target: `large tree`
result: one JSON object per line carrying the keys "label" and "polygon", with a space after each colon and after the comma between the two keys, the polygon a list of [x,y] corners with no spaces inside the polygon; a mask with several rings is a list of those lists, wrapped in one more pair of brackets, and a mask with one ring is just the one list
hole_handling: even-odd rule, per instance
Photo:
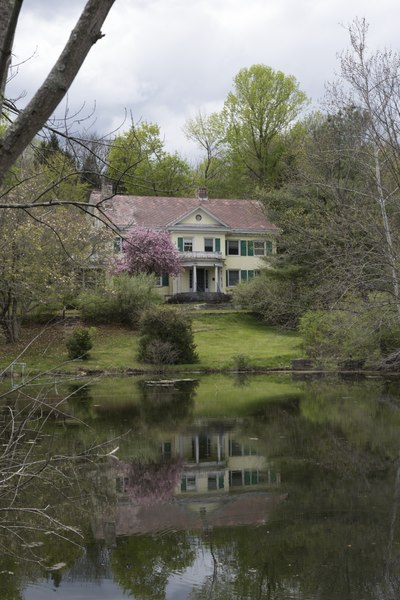
{"label": "large tree", "polygon": [[109,175],[116,183],[116,188],[131,194],[160,196],[179,196],[190,193],[193,186],[189,164],[176,153],[172,154],[166,151],[164,142],[161,138],[159,126],[152,123],[143,122],[137,125],[132,125],[129,131],[117,137],[112,143],[109,154]]}
{"label": "large tree", "polygon": [[210,194],[216,197],[244,197],[255,196],[258,189],[273,188],[280,186],[285,178],[288,165],[292,162],[294,150],[300,129],[296,126],[298,117],[307,104],[307,100],[294,77],[288,76],[265,65],[257,64],[243,69],[235,76],[233,90],[227,95],[222,112],[206,116],[200,113],[186,122],[184,129],[187,138],[195,142],[203,152],[202,159],[196,170],[197,181],[210,189]]}
{"label": "large tree", "polygon": [[307,99],[305,94],[301,91],[295,78],[261,64],[256,64],[249,68],[241,69],[234,79],[234,90],[229,93],[224,105],[223,113],[227,128],[226,139],[229,145],[231,158],[239,170],[243,170],[252,182],[259,187],[274,186],[279,178],[279,167],[287,149],[285,136],[306,105]]}
{"label": "large tree", "polygon": [[[317,113],[303,124],[306,132],[291,183],[281,191],[268,193],[266,200],[271,216],[282,229],[279,253],[275,261],[276,270],[269,272],[291,287],[298,282],[296,302],[297,318],[306,308],[342,309],[365,313],[372,333],[383,328],[397,329],[399,325],[400,304],[399,285],[400,238],[398,234],[398,204],[400,197],[400,146],[398,139],[400,124],[400,55],[387,50],[371,52],[367,48],[367,27],[364,21],[355,21],[349,29],[350,47],[340,58],[340,78],[329,90],[325,114]],[[289,298],[279,289],[279,298]]]}
{"label": "large tree", "polygon": [[[76,174],[71,160],[61,153],[56,153],[44,164],[37,164],[33,157],[25,157],[11,175],[19,182],[9,194],[11,202],[29,203],[40,195],[50,206],[28,210],[4,209],[0,211],[0,326],[7,341],[14,342],[18,339],[21,321],[33,308],[61,302],[79,289],[84,273],[98,267],[106,257],[110,234],[105,228],[94,227],[83,212],[72,206],[51,207],[54,198],[61,201],[72,197],[83,203],[87,188]],[[54,172],[57,176],[57,183],[54,182]]]}

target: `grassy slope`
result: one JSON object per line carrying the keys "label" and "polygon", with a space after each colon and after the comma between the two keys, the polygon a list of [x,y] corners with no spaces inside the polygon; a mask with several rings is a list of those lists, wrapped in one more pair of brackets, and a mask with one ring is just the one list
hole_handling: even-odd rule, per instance
{"label": "grassy slope", "polygon": [[[251,315],[245,313],[216,311],[211,313],[197,311],[193,316],[193,328],[200,361],[197,365],[184,367],[188,369],[198,368],[205,369],[223,369],[232,367],[236,355],[244,355],[252,367],[285,367],[290,365],[290,360],[300,355],[300,337],[292,332],[283,332],[275,328],[268,327],[259,322]],[[26,362],[30,370],[43,370],[55,368],[70,371],[85,369],[117,370],[151,368],[137,362],[136,355],[138,338],[134,332],[120,327],[102,326],[97,328],[90,360],[84,361],[68,362],[65,347],[65,338],[71,330],[60,324],[44,331],[38,327],[25,329],[20,343],[12,347],[0,344],[0,366],[4,367],[15,359],[36,334],[40,333],[38,338],[24,353],[18,360]]]}

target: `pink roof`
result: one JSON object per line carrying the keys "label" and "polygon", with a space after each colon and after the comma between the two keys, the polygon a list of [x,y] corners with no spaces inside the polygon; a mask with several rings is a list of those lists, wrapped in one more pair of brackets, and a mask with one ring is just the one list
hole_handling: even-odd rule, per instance
{"label": "pink roof", "polygon": [[[268,231],[273,232],[278,228],[267,219],[261,203],[255,200],[229,199],[207,199],[171,197],[116,195],[104,202],[103,207],[109,219],[117,226],[122,228],[134,226],[139,226],[151,228],[166,228],[197,208],[203,208],[232,230],[256,232]],[[101,198],[100,192],[92,192],[90,200],[92,204],[98,203]]]}

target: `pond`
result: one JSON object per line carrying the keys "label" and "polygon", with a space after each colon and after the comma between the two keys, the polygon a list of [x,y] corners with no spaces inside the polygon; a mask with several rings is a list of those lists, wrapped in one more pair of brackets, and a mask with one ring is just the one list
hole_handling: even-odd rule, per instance
{"label": "pond", "polygon": [[2,600],[166,599],[371,600],[393,600],[400,597],[400,386],[398,380],[385,381],[378,378],[344,379],[328,375],[309,380],[286,374],[243,376],[205,376],[181,380],[129,378],[105,378],[94,381],[46,381],[31,389],[24,388],[1,400],[3,424],[13,414],[15,431],[22,415],[26,415],[24,436],[11,438],[29,446],[31,471],[23,471],[21,458],[18,491],[11,503],[9,495],[0,491],[0,596]]}

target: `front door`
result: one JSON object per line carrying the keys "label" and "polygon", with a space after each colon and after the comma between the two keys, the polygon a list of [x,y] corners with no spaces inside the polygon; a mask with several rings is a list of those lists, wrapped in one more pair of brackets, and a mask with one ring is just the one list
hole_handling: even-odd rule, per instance
{"label": "front door", "polygon": [[197,292],[203,292],[208,291],[208,270],[203,268],[198,268],[197,271]]}

